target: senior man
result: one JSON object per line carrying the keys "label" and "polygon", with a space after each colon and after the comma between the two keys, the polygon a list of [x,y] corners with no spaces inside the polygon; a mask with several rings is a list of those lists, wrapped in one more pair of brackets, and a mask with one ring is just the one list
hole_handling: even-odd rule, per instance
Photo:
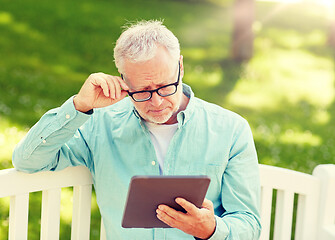
{"label": "senior man", "polygon": [[[117,41],[114,51],[115,64],[121,76],[113,76],[103,73],[94,73],[89,76],[76,96],[70,98],[59,108],[48,111],[17,146],[13,154],[13,163],[16,169],[26,172],[51,171],[63,169],[69,166],[85,165],[92,174],[97,197],[97,201],[105,226],[107,239],[238,239],[247,240],[258,239],[260,234],[259,203],[260,186],[257,157],[249,125],[242,117],[218,106],[196,98],[190,87],[182,83],[184,72],[183,58],[180,54],[180,46],[177,38],[160,21],[141,21],[131,26],[123,32]],[[198,208],[184,199],[175,200],[188,212],[178,212],[165,205],[160,205],[157,210],[157,217],[173,228],[165,229],[125,229],[120,226],[129,183],[133,175],[161,175],[196,175],[205,174],[210,176],[211,183],[202,207]]]}

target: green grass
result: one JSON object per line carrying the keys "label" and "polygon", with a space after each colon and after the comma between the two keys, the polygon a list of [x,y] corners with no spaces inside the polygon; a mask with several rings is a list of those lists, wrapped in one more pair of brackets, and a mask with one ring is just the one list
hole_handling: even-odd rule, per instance
{"label": "green grass", "polygon": [[[326,46],[328,20],[324,9],[319,6],[308,4],[283,5],[272,3],[257,2],[254,26],[255,34],[254,56],[248,63],[236,63],[230,59],[230,40],[232,29],[232,17],[231,6],[227,0],[225,6],[215,5],[218,0],[211,0],[211,5],[198,1],[147,1],[131,0],[125,1],[85,0],[59,1],[53,2],[37,0],[14,1],[0,0],[0,165],[0,169],[11,168],[11,156],[13,148],[35,122],[50,108],[58,107],[68,98],[77,93],[89,73],[101,71],[111,74],[117,74],[113,61],[113,50],[114,44],[121,31],[120,25],[142,19],[165,19],[165,24],[176,34],[180,41],[185,65],[185,82],[191,85],[197,96],[239,113],[248,120],[253,131],[260,162],[310,173],[316,165],[324,163],[334,163],[335,150],[334,146],[335,126],[334,58],[333,51]],[[29,239],[38,239],[40,215],[40,193],[32,194],[30,202],[31,206],[29,232]],[[8,198],[0,199],[0,240],[7,238],[8,216]],[[61,222],[62,226],[61,239],[68,239],[71,207],[64,201]],[[93,239],[98,239],[100,222],[99,213],[95,204],[92,223],[95,229],[91,234]],[[63,198],[71,199],[71,190],[64,190]]]}

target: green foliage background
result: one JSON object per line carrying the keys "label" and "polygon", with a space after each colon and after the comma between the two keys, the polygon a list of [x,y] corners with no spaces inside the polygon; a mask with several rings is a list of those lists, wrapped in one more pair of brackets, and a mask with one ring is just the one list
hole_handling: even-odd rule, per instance
{"label": "green foliage background", "polygon": [[[324,163],[335,163],[334,138],[335,134],[334,69],[333,50],[326,46],[329,20],[326,8],[310,3],[293,4],[288,5],[276,3],[256,2],[256,9],[254,26],[255,38],[254,58],[246,63],[236,63],[230,59],[230,52],[232,28],[232,1],[212,0],[208,1],[196,0],[181,1],[157,0],[142,1],[138,0],[118,1],[96,0],[47,1],[37,0],[0,0],[0,169],[11,168],[11,155],[14,147],[27,131],[48,109],[60,106],[66,99],[77,93],[87,76],[93,72],[105,72],[111,74],[118,74],[113,62],[113,49],[115,41],[122,31],[121,25],[143,19],[164,19],[165,24],[173,31],[180,40],[185,66],[185,74],[184,81],[192,87],[198,97],[222,106],[238,113],[247,119],[252,127],[260,163],[268,164],[311,173],[316,165]],[[39,239],[40,193],[31,194],[30,209],[29,239]],[[61,239],[68,239],[71,219],[71,205],[67,199],[71,198],[71,189],[64,189],[62,196],[62,226]],[[0,240],[7,239],[8,213],[8,205],[9,199],[0,199]],[[98,239],[99,231],[99,211],[93,203],[92,239]]]}

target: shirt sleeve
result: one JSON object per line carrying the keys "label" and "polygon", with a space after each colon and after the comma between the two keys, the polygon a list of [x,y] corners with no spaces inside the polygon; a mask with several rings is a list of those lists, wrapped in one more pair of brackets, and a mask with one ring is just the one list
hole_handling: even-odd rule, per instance
{"label": "shirt sleeve", "polygon": [[92,116],[89,114],[82,113],[76,110],[73,103],[73,96],[60,107],[49,111],[32,127],[28,133],[19,143],[14,150],[12,160],[14,166],[17,170],[30,173],[41,171],[54,170],[60,170],[70,166],[84,165],[90,167],[91,152],[80,129],[79,128]]}
{"label": "shirt sleeve", "polygon": [[221,199],[223,207],[226,211],[220,216],[216,216],[216,229],[214,233],[209,239],[212,240],[232,239],[237,240],[254,240],[259,239],[261,228],[259,211],[260,203],[260,189],[259,170],[257,156],[252,134],[249,125],[244,119],[236,128],[231,147],[228,164],[224,173],[222,185],[222,194]]}

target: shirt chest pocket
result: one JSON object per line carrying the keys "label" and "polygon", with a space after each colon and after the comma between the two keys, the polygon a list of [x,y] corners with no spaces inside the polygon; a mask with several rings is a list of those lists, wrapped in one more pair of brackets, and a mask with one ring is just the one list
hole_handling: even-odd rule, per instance
{"label": "shirt chest pocket", "polygon": [[188,175],[207,175],[211,180],[206,197],[208,199],[213,200],[211,201],[218,199],[221,195],[222,179],[225,167],[221,165],[217,164],[195,164],[190,166],[188,171]]}

